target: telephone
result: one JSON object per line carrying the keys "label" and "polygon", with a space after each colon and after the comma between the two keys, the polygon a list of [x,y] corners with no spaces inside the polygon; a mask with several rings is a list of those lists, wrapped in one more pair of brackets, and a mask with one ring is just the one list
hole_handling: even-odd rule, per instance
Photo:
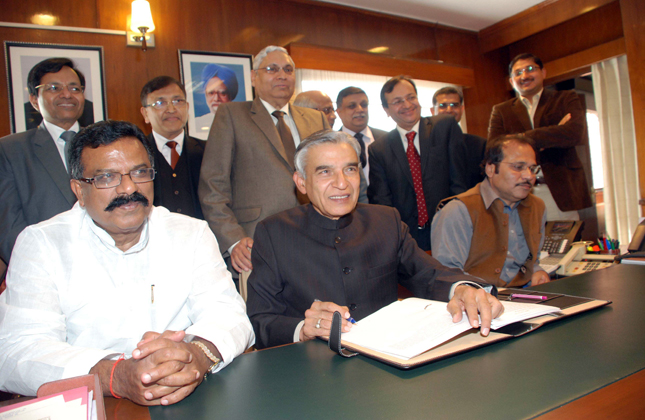
{"label": "telephone", "polygon": [[549,253],[548,257],[540,259],[540,265],[549,273],[555,273],[561,276],[570,276],[611,266],[613,263],[614,255],[606,255],[586,254],[586,247],[592,242],[575,242],[580,239],[582,229],[584,225],[584,221],[552,221],[546,223],[545,234],[545,240],[542,251]]}

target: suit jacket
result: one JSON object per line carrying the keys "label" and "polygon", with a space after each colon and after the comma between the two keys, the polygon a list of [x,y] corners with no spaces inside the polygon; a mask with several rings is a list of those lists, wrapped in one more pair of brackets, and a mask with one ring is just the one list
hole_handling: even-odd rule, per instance
{"label": "suit jacket", "polygon": [[370,127],[374,140],[377,140],[388,135],[388,132],[376,128]]}
{"label": "suit jacket", "polygon": [[463,280],[475,280],[460,270],[447,268],[418,248],[410,236],[397,211],[391,207],[358,204],[353,212],[336,220],[320,215],[310,204],[290,209],[270,217],[259,223],[256,230],[252,255],[253,270],[248,281],[247,311],[256,334],[256,347],[261,348],[290,343],[297,325],[315,300],[329,301],[348,307],[353,318],[359,320],[397,300],[398,284],[405,286],[416,296],[447,301],[452,282]]}
{"label": "suit jacket", "polygon": [[[275,124],[260,99],[256,97],[254,101],[225,103],[219,107],[209,135],[205,151],[198,190],[203,213],[218,241],[222,253],[244,237],[253,237],[256,224],[268,216],[298,205],[295,186],[292,177],[294,171],[293,162],[287,161],[286,153]],[[290,105],[290,113],[298,129],[299,137],[303,139],[317,131],[329,128],[326,118],[320,111]]]}
{"label": "suit jacket", "polygon": [[472,188],[480,182],[482,182],[485,178],[481,164],[484,158],[486,143],[486,139],[478,136],[464,133],[464,140],[467,152],[467,165],[469,174],[467,184],[468,189]]}
{"label": "suit jacket", "polygon": [[55,143],[42,123],[38,128],[0,138],[0,258],[8,263],[16,238],[25,227],[48,219],[71,208],[77,200],[70,187],[70,179]]}
{"label": "suit jacket", "polygon": [[[553,91],[544,89],[534,116],[535,128],[532,128],[528,111],[519,98],[509,100],[493,107],[489,125],[489,140],[504,134],[524,133],[534,140],[539,164],[541,165],[545,180],[558,207],[563,211],[578,210],[592,205],[589,189],[582,164],[574,147],[585,144],[587,139],[586,130],[586,113],[575,91]],[[572,119],[562,126],[557,125],[568,112]]]}
{"label": "suit jacket", "polygon": [[[154,151],[155,167],[157,172],[154,182],[154,205],[165,207],[174,212],[179,212],[195,218],[203,219],[202,213],[197,190],[199,182],[200,171],[206,142],[189,136],[185,134],[181,156],[174,172],[163,155],[158,149],[155,139],[152,133],[148,137],[149,142]],[[180,210],[185,200],[192,205],[193,211]],[[174,184],[181,194],[174,194]]]}
{"label": "suit jacket", "polygon": [[[453,117],[449,115],[441,115],[428,118],[421,118],[419,128],[420,155],[424,196],[430,221],[432,220],[436,207],[442,199],[466,191],[469,173],[467,169],[465,144],[461,130]],[[399,133],[396,129],[370,145],[369,154],[370,167],[368,193],[369,203],[380,204],[394,207],[400,212],[402,220],[409,226],[411,235],[416,240],[418,236],[418,212],[412,176],[405,150]]]}

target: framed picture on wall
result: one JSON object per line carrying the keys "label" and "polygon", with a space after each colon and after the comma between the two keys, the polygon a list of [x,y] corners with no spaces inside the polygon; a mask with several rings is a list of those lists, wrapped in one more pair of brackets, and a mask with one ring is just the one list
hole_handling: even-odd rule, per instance
{"label": "framed picture on wall", "polygon": [[107,118],[107,113],[103,59],[103,48],[99,46],[85,46],[5,41],[5,58],[8,84],[10,117],[12,133],[21,132],[38,126],[42,120],[40,113],[31,105],[27,82],[29,72],[38,63],[46,59],[56,57],[65,57],[73,61],[75,67],[84,75],[85,81],[84,91],[85,103],[83,114],[79,119],[79,123],[82,127]]}
{"label": "framed picture on wall", "polygon": [[221,103],[253,100],[251,81],[252,56],[247,54],[240,54],[194,51],[179,50],[180,71],[182,82],[185,86],[189,105],[189,116],[188,123],[190,135],[199,139],[206,140],[217,109]]}

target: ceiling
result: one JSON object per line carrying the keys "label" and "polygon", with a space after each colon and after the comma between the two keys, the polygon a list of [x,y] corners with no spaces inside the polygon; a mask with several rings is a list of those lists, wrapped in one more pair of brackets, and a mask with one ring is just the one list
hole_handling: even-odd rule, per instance
{"label": "ceiling", "polygon": [[540,3],[545,0],[415,0],[315,0],[324,2],[337,4],[404,17],[465,29],[478,31]]}

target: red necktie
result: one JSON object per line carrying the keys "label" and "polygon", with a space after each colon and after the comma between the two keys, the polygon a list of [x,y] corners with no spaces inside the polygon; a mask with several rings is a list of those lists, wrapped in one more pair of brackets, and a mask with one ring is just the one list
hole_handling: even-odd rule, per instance
{"label": "red necktie", "polygon": [[414,144],[414,139],[416,135],[416,132],[412,131],[405,134],[408,141],[407,153],[406,153],[411,171],[418,209],[418,223],[419,227],[425,226],[429,219],[425,199],[423,190],[421,166],[420,161],[420,157]]}
{"label": "red necktie", "polygon": [[176,166],[179,159],[179,155],[176,149],[177,143],[178,142],[173,141],[169,141],[165,144],[171,149],[171,168],[174,170]]}

